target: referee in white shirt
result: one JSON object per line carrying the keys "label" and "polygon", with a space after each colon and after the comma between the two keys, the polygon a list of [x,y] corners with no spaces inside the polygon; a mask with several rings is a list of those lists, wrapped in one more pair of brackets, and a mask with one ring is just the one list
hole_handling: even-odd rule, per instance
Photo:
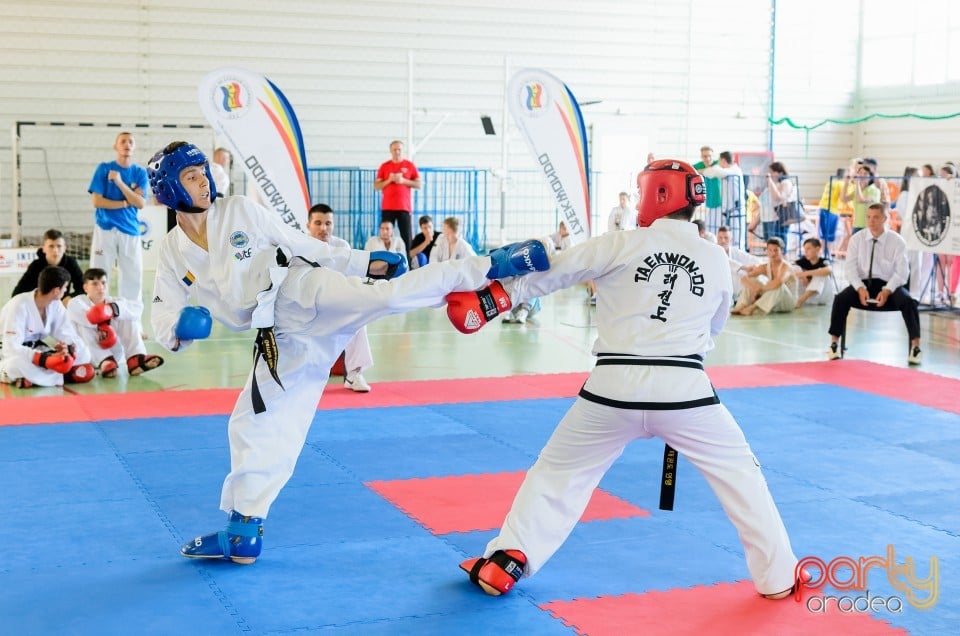
{"label": "referee in white shirt", "polygon": [[829,332],[832,338],[828,358],[835,359],[841,357],[839,341],[844,331],[848,313],[852,307],[869,310],[897,310],[901,312],[910,338],[908,363],[915,366],[921,363],[919,310],[917,301],[913,299],[903,286],[908,282],[909,272],[905,241],[900,235],[885,228],[887,215],[885,206],[880,202],[869,206],[866,213],[867,228],[853,235],[849,241],[844,271],[850,285],[837,294],[833,302]]}

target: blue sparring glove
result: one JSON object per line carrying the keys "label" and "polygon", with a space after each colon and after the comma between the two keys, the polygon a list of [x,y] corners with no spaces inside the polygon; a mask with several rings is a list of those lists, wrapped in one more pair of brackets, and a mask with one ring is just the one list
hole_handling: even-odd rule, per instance
{"label": "blue sparring glove", "polygon": [[182,341],[204,339],[210,336],[212,325],[212,319],[207,308],[199,306],[185,306],[182,311],[175,328],[175,334],[177,338]]}
{"label": "blue sparring glove", "polygon": [[408,271],[408,266],[406,257],[398,253],[385,251],[372,251],[370,258],[371,263],[378,260],[386,262],[388,266],[386,275],[382,276],[370,276],[371,278],[386,279],[390,279],[398,277]]}
{"label": "blue sparring glove", "polygon": [[534,238],[520,243],[510,244],[490,252],[491,267],[487,274],[487,278],[492,280],[522,275],[532,272],[548,270],[550,265],[547,249],[543,242]]}

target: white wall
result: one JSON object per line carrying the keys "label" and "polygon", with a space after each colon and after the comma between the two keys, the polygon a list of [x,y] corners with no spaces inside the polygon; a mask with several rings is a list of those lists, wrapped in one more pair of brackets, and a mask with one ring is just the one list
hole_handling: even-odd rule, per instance
{"label": "white wall", "polygon": [[[960,150],[956,141],[960,138],[960,117],[945,119],[923,119],[908,117],[895,119],[873,118],[862,124],[862,155],[874,157],[878,160],[882,175],[902,175],[905,166],[919,167],[929,162],[936,172],[945,161],[960,162]],[[865,90],[862,96],[862,114],[881,113],[893,115],[910,113],[935,117],[960,112],[960,83],[935,87],[893,87]]]}
{"label": "white wall", "polygon": [[[633,122],[656,154],[697,160],[700,145],[736,151],[767,149],[770,0],[583,1],[579,0],[424,0],[413,4],[397,0],[301,0],[202,2],[195,0],[114,0],[100,3],[47,0],[0,0],[0,129],[7,130],[17,120],[203,124],[196,97],[196,82],[211,69],[234,64],[262,72],[282,88],[298,113],[311,166],[376,166],[386,158],[389,140],[406,137],[407,53],[413,51],[414,142],[420,139],[446,114],[450,117],[414,158],[420,166],[500,166],[501,138],[483,135],[479,115],[491,115],[499,135],[507,128],[511,169],[535,168],[520,137],[501,121],[505,58],[512,69],[538,65],[563,78],[581,102],[601,100],[583,108],[588,125],[620,118]],[[855,71],[855,48],[844,25],[855,18],[858,2],[778,3],[775,115],[808,121],[848,113]],[[32,225],[84,229],[92,224],[87,186],[96,162],[111,159],[116,128],[31,138],[41,150],[26,152],[25,214]],[[802,135],[780,127],[774,134],[775,152],[817,194],[824,177],[854,151],[851,132],[825,129],[812,134],[808,150]],[[139,163],[182,132],[140,134]],[[10,180],[0,185],[0,228],[10,214]],[[10,159],[0,140],[0,169],[9,176]],[[199,131],[195,141],[209,147],[214,143]],[[493,189],[490,200],[491,213],[499,208]],[[822,20],[828,7],[836,23]]]}

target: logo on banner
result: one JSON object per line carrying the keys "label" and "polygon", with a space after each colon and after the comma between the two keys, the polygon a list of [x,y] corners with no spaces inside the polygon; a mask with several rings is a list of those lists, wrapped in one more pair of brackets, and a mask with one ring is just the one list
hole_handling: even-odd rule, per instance
{"label": "logo on banner", "polygon": [[233,77],[227,77],[216,83],[210,98],[219,117],[226,119],[237,119],[246,115],[249,111],[251,92],[247,86],[240,80]]}
{"label": "logo on banner", "polygon": [[950,224],[951,212],[948,196],[938,185],[929,185],[918,195],[912,212],[911,219],[915,236],[924,246],[933,247],[938,245],[946,238]]}
{"label": "logo on banner", "polygon": [[544,113],[550,102],[550,97],[544,84],[537,81],[531,81],[523,85],[521,91],[521,104],[525,111],[533,116],[538,116]]}
{"label": "logo on banner", "polygon": [[150,231],[150,226],[145,220],[141,219],[139,221],[139,231],[141,236],[147,235]]}

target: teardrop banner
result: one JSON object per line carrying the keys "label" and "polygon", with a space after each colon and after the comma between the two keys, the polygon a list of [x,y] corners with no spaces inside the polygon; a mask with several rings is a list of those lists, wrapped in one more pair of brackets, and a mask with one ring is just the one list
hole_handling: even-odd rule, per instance
{"label": "teardrop banner", "polygon": [[276,213],[286,224],[303,231],[306,227],[310,200],[304,144],[299,124],[292,106],[277,86],[266,77],[245,69],[228,67],[215,70],[207,74],[201,81],[198,88],[199,103],[204,116],[219,135],[223,137],[245,171],[248,179],[255,183],[265,206]]}
{"label": "teardrop banner", "polygon": [[566,225],[574,245],[591,237],[590,216],[590,193],[587,139],[582,115],[577,101],[570,89],[558,78],[544,70],[528,68],[516,72],[508,83],[508,106],[514,121],[522,133],[555,198],[561,217]]}

